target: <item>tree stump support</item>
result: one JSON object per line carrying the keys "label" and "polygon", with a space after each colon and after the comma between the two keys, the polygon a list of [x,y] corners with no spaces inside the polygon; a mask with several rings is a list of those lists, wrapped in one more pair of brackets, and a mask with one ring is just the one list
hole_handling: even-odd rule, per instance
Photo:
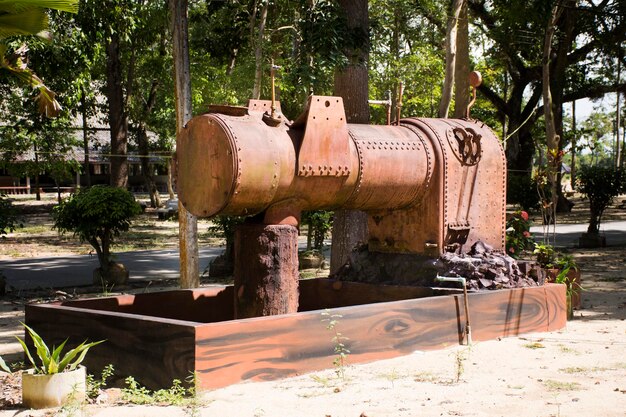
{"label": "tree stump support", "polygon": [[235,235],[235,267],[234,271],[235,319],[292,313],[296,313],[298,308],[298,231],[296,227],[288,225],[241,224],[236,230]]}

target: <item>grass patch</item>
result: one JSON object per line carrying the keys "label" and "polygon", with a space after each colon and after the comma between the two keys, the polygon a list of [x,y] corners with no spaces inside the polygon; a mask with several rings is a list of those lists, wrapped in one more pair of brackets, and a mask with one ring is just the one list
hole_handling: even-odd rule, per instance
{"label": "grass patch", "polygon": [[578,354],[579,352],[574,349],[569,347],[565,345],[559,344],[558,346],[561,352],[564,353],[569,353]]}
{"label": "grass patch", "polygon": [[416,382],[435,382],[439,379],[438,378],[437,376],[430,372],[422,372],[415,375],[414,380]]}
{"label": "grass patch", "polygon": [[532,342],[534,343],[528,343],[522,346],[529,349],[542,349],[546,347],[542,343],[536,342]]}
{"label": "grass patch", "polygon": [[542,382],[548,391],[575,391],[581,389],[581,385],[576,382],[566,382],[551,380],[546,380]]}
{"label": "grass patch", "polygon": [[48,225],[28,225],[30,226],[26,226],[19,228],[15,229],[15,233],[24,234],[37,234],[48,233],[52,231],[53,231],[52,227]]}
{"label": "grass patch", "polygon": [[569,374],[578,374],[585,373],[590,371],[590,369],[582,367],[569,367],[565,368],[558,369],[560,370],[558,371],[563,372]]}

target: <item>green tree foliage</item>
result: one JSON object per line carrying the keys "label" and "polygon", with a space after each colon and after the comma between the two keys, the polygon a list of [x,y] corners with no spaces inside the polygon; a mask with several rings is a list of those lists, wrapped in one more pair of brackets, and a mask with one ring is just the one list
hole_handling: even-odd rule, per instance
{"label": "green tree foliage", "polygon": [[307,242],[307,250],[315,249],[316,250],[322,250],[324,240],[332,228],[333,212],[321,210],[314,211],[307,211],[302,214],[302,223],[308,225]]}
{"label": "green tree foliage", "polygon": [[[441,92],[445,56],[442,49],[444,33],[427,18],[416,12],[417,7],[409,2],[398,0],[372,0],[370,4],[371,36],[370,69],[370,97],[376,99],[384,99],[390,90],[394,107],[392,112],[395,116],[399,83],[403,82],[404,87],[403,108],[402,113],[406,116],[436,117]],[[372,108],[372,120],[382,124],[386,117],[382,108]],[[437,14],[444,14],[445,10],[436,8],[434,3],[428,13]]]}
{"label": "green tree foliage", "polygon": [[598,235],[603,213],[616,196],[623,192],[626,181],[626,175],[624,171],[616,170],[612,167],[582,165],[577,175],[577,190],[583,194],[590,201],[590,220],[588,228],[588,233],[592,235]]}
{"label": "green tree foliage", "polygon": [[10,232],[13,232],[18,225],[18,223],[15,209],[12,204],[12,201],[4,195],[0,193],[0,236],[4,235]]}
{"label": "green tree foliage", "polygon": [[112,262],[110,248],[115,238],[123,232],[128,231],[133,216],[137,215],[141,212],[141,208],[131,193],[124,189],[105,186],[95,186],[88,189],[82,189],[55,207],[53,213],[54,227],[62,233],[71,232],[82,241],[86,241],[93,246],[97,253],[101,268],[106,272]]}
{"label": "green tree foliage", "polygon": [[[479,30],[488,41],[485,56],[485,68],[499,69],[500,78],[487,76],[480,90],[496,108],[501,121],[508,124],[504,135],[507,139],[507,156],[510,168],[529,172],[536,147],[536,140],[533,135],[533,126],[542,113],[537,107],[541,96],[541,55],[545,29],[554,1],[535,0],[531,1],[469,0],[470,11]],[[557,25],[553,48],[552,92],[554,99],[557,134],[563,136],[562,121],[562,104],[572,100],[587,97],[598,97],[609,91],[624,87],[615,85],[615,71],[601,69],[596,63],[602,62],[605,68],[614,68],[618,39],[623,39],[626,27],[626,22],[618,17],[624,14],[624,2],[605,1],[600,3],[584,2],[567,7]],[[559,150],[565,145],[562,140]]]}
{"label": "green tree foliage", "polygon": [[60,105],[55,99],[55,95],[33,71],[28,68],[25,55],[28,49],[24,44],[14,48],[9,54],[10,46],[6,41],[13,37],[35,35],[48,39],[52,36],[48,31],[48,15],[46,9],[54,9],[72,13],[76,13],[78,0],[67,0],[63,1],[51,0],[10,1],[0,0],[0,66],[1,72],[8,72],[25,84],[38,90],[39,94],[36,99],[38,103],[40,113],[52,117],[56,116],[60,109]]}

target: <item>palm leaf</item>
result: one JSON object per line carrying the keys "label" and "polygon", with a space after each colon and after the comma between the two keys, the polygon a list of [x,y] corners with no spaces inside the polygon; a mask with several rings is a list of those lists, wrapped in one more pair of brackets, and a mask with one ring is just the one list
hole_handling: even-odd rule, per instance
{"label": "palm leaf", "polygon": [[13,14],[0,14],[0,39],[2,39],[10,36],[23,35],[35,35],[47,29],[48,27],[48,17],[44,9],[31,9]]}
{"label": "palm leaf", "polygon": [[16,338],[22,346],[23,349],[26,355],[30,362],[33,366],[36,372],[40,372],[40,369],[35,362],[27,346],[23,340],[16,336]]}
{"label": "palm leaf", "polygon": [[60,354],[66,343],[67,343],[68,339],[66,339],[60,346],[54,349],[53,348],[52,359],[58,363],[59,361]]}
{"label": "palm leaf", "polygon": [[3,372],[11,373],[11,371],[10,369],[2,357],[0,355],[0,370],[5,371]]}
{"label": "palm leaf", "polygon": [[40,336],[30,327],[23,323],[22,324],[27,330],[31,337],[36,348],[37,354],[42,363],[42,367],[44,371],[48,369],[51,357],[49,348],[48,347]]}
{"label": "palm leaf", "polygon": [[[92,347],[105,341],[103,340],[101,341],[88,343],[84,342],[75,348],[67,352],[59,364],[59,369],[64,371],[67,366],[69,371],[74,370],[84,359],[86,355],[88,350]],[[78,358],[74,359],[79,354]],[[74,362],[71,361],[74,360]]]}
{"label": "palm leaf", "polygon": [[4,11],[10,13],[16,13],[33,8],[41,8],[52,9],[74,13],[78,13],[78,0],[21,0],[16,1],[0,0],[0,11]]}

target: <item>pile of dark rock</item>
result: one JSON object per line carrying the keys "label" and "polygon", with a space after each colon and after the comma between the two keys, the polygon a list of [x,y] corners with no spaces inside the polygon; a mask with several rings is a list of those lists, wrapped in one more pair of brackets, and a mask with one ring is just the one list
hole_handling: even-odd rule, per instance
{"label": "pile of dark rock", "polygon": [[452,277],[466,277],[468,290],[516,288],[543,285],[544,277],[541,269],[535,264],[531,262],[519,262],[502,252],[494,251],[492,247],[482,242],[476,242],[467,254],[445,253],[435,262],[435,267],[439,276]]}
{"label": "pile of dark rock", "polygon": [[351,253],[348,262],[330,278],[339,280],[377,284],[459,288],[458,284],[436,282],[435,277],[465,277],[469,290],[487,290],[544,285],[544,273],[535,262],[518,261],[482,242],[478,242],[473,245],[468,253],[446,253],[437,259],[421,255],[369,252],[366,244]]}

